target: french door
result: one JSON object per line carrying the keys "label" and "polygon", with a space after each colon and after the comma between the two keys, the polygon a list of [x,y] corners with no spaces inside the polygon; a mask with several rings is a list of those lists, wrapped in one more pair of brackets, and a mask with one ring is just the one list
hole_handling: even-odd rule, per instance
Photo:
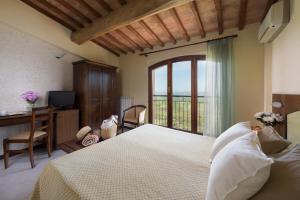
{"label": "french door", "polygon": [[203,99],[205,84],[205,56],[196,56],[187,56],[174,58],[161,62],[149,67],[149,121],[151,123],[176,129],[197,133],[203,133],[204,109],[204,97]]}

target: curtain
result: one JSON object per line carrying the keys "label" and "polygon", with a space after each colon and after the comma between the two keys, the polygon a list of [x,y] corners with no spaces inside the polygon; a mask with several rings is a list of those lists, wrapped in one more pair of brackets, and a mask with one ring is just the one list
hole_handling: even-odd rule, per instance
{"label": "curtain", "polygon": [[232,38],[228,38],[226,39],[216,40],[207,43],[207,55],[206,59],[207,63],[206,70],[205,103],[205,110],[204,135],[218,137],[221,133],[232,125],[234,112],[234,77],[233,54],[233,49]]}

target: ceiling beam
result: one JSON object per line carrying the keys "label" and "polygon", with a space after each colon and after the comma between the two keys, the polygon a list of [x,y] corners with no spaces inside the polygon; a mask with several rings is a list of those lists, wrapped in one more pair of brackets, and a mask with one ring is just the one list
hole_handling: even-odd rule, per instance
{"label": "ceiling beam", "polygon": [[133,40],[122,31],[119,29],[116,30],[116,31],[122,38],[128,42],[133,46],[134,46],[139,49],[139,50],[143,52],[144,50],[138,43]]}
{"label": "ceiling beam", "polygon": [[119,57],[120,57],[120,54],[118,53],[114,50],[108,46],[99,42],[97,39],[93,39],[92,42],[93,42],[105,49],[110,52]]}
{"label": "ceiling beam", "polygon": [[141,20],[140,23],[143,28],[153,37],[159,42],[162,47],[164,47],[164,43],[154,31],[148,26],[144,20]]}
{"label": "ceiling beam", "polygon": [[131,0],[130,2],[120,8],[113,11],[109,14],[101,18],[95,20],[93,23],[86,27],[78,30],[72,33],[71,38],[75,43],[80,44],[89,40],[105,34],[109,32],[138,21],[142,19],[156,14],[162,11],[170,9],[174,7],[182,5],[193,0],[150,0],[152,1],[146,0]]}
{"label": "ceiling beam", "polygon": [[115,49],[116,49],[124,54],[127,54],[127,52],[120,48],[119,47],[108,40],[101,36],[102,37],[97,38],[97,39],[102,41],[107,44],[111,46]]}
{"label": "ceiling beam", "polygon": [[46,1],[37,1],[47,8],[52,11],[58,14],[58,15],[63,17],[75,24],[79,27],[82,28],[84,27],[84,24],[73,17],[67,13],[63,12],[62,10],[57,7]]}
{"label": "ceiling beam", "polygon": [[216,10],[217,14],[218,28],[219,34],[222,34],[224,32],[223,23],[223,15],[222,4],[221,0],[214,0]]}
{"label": "ceiling beam", "polygon": [[31,7],[35,9],[45,15],[54,20],[62,25],[66,27],[72,31],[74,31],[78,28],[71,23],[67,22],[66,21],[61,19],[61,17],[58,17],[50,12],[48,11],[50,10],[45,9],[42,7],[41,7],[34,3],[29,0],[20,0],[25,3]]}
{"label": "ceiling beam", "polygon": [[84,1],[86,0],[76,0],[81,6],[86,8],[89,12],[94,13],[92,14],[99,18],[103,17],[102,16],[96,9],[91,6],[86,2]]}
{"label": "ceiling beam", "polygon": [[135,51],[130,47],[115,37],[110,33],[107,33],[106,35],[112,42],[113,40],[113,44],[114,42],[116,46],[121,46],[125,48],[126,49],[127,49],[133,53],[135,53]]}
{"label": "ceiling beam", "polygon": [[199,32],[202,38],[204,38],[206,36],[206,32],[204,28],[202,20],[200,14],[196,0],[195,2],[194,0],[191,4],[191,6],[192,10],[197,22],[199,30]]}
{"label": "ceiling beam", "polygon": [[109,4],[104,0],[96,0],[100,6],[104,9],[109,13],[109,12],[113,11],[113,10]]}
{"label": "ceiling beam", "polygon": [[170,10],[171,13],[177,25],[181,30],[186,40],[186,41],[190,41],[190,36],[187,31],[183,24],[182,20],[181,20],[179,15],[176,9],[177,8],[174,8]]}
{"label": "ceiling beam", "polygon": [[56,0],[58,3],[67,9],[75,15],[79,16],[80,17],[86,21],[87,23],[91,23],[93,21],[85,15],[79,10],[75,8],[70,4],[69,3],[68,1],[62,0]]}
{"label": "ceiling beam", "polygon": [[162,29],[166,32],[169,37],[169,38],[173,43],[174,44],[178,43],[177,42],[176,39],[167,27],[166,25],[158,14],[156,15],[155,16],[157,20],[157,21]]}
{"label": "ceiling beam", "polygon": [[121,4],[120,5],[124,6],[123,5],[127,4],[127,1],[125,0],[119,0],[117,1]]}
{"label": "ceiling beam", "polygon": [[265,8],[264,13],[261,19],[261,23],[263,21],[269,10],[274,3],[278,1],[276,0],[268,0]]}
{"label": "ceiling beam", "polygon": [[247,8],[248,0],[240,0],[240,9],[239,18],[239,22],[238,26],[239,30],[243,30],[245,25],[246,18],[247,12]]}
{"label": "ceiling beam", "polygon": [[126,26],[131,33],[132,33],[142,41],[151,49],[153,49],[153,45],[152,45],[138,32],[130,25],[128,25]]}

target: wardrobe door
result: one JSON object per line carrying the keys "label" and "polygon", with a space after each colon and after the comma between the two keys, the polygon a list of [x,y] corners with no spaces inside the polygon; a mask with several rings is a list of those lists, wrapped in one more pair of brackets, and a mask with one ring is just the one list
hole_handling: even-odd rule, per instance
{"label": "wardrobe door", "polygon": [[101,125],[102,119],[101,112],[102,92],[102,86],[101,88],[102,82],[102,73],[100,69],[98,68],[96,68],[90,67],[89,74],[89,125],[93,128],[97,128]]}
{"label": "wardrobe door", "polygon": [[102,73],[102,113],[103,119],[105,119],[109,117],[113,114],[115,114],[114,111],[115,100],[114,95],[115,91],[114,84],[114,71],[110,70],[103,70]]}

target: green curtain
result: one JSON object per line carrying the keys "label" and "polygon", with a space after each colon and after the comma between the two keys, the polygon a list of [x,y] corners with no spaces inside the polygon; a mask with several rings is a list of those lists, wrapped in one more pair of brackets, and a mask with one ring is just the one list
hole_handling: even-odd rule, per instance
{"label": "green curtain", "polygon": [[234,75],[233,52],[233,38],[228,38],[224,39],[207,42],[207,55],[206,59],[207,63],[206,72],[206,80],[205,103],[205,113],[204,134],[207,135],[217,137],[225,130],[231,126],[233,121],[234,115]]}

